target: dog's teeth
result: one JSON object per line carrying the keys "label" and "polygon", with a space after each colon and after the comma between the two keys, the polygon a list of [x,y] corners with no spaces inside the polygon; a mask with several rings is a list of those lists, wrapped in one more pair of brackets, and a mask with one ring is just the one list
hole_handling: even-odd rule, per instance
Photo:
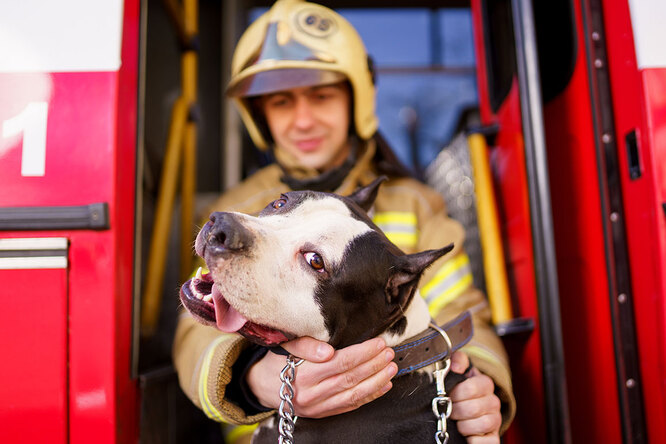
{"label": "dog's teeth", "polygon": [[196,273],[195,279],[197,279],[201,280],[202,278],[202,267],[199,267]]}
{"label": "dog's teeth", "polygon": [[201,299],[202,299],[202,294],[198,291],[194,282],[194,279],[192,279],[189,284],[189,287],[192,294],[195,295],[196,298]]}
{"label": "dog's teeth", "polygon": [[210,294],[203,296],[203,301],[210,302],[212,301],[212,295]]}

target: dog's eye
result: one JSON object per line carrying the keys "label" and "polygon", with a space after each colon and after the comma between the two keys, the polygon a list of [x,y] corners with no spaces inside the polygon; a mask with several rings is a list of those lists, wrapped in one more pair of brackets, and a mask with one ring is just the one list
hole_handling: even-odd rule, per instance
{"label": "dog's eye", "polygon": [[274,209],[278,209],[282,207],[287,203],[286,199],[282,198],[281,198],[274,201],[273,200],[272,206]]}
{"label": "dog's eye", "polygon": [[304,255],[306,262],[315,270],[319,272],[324,272],[324,262],[321,256],[314,252],[305,252]]}

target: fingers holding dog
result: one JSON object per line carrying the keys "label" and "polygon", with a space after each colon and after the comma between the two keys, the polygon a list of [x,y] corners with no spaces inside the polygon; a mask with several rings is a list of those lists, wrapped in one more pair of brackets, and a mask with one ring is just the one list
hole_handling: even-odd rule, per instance
{"label": "fingers holding dog", "polygon": [[497,433],[490,434],[478,436],[467,436],[467,444],[496,444],[500,443],[500,439]]}
{"label": "fingers holding dog", "polygon": [[501,423],[501,416],[493,414],[489,414],[469,420],[458,421],[457,426],[458,430],[462,435],[467,437],[468,443],[477,442],[472,440],[471,438],[479,438],[478,442],[499,443],[499,430]]}
{"label": "fingers holding dog", "polygon": [[[461,434],[468,437],[468,442],[499,442],[499,429],[501,425],[501,403],[499,399],[494,393],[494,384],[491,378],[483,374],[478,369],[474,368],[470,372],[470,377],[456,386],[451,393],[453,404],[451,419],[457,420],[457,427]],[[478,438],[478,441],[470,441],[470,437]]]}
{"label": "fingers holding dog", "polygon": [[[353,410],[385,394],[391,387],[391,379],[397,372],[397,367],[392,361],[394,353],[382,339],[376,338],[335,351],[328,344],[309,338],[300,338],[284,345],[289,352],[306,360],[297,370],[297,376],[294,382],[295,394],[293,401],[296,414],[303,417],[320,418]],[[279,404],[279,374],[285,363],[284,357],[270,352],[249,370],[247,378],[248,385],[261,404],[270,408],[276,408]],[[327,360],[329,349],[331,353]]]}
{"label": "fingers holding dog", "polygon": [[490,394],[493,394],[495,386],[493,380],[486,375],[481,373],[477,368],[473,368],[468,372],[469,378],[457,385],[452,391],[451,395],[454,402],[480,398]]}
{"label": "fingers holding dog", "polygon": [[309,362],[325,362],[331,359],[335,351],[331,345],[325,342],[319,341],[310,337],[302,337],[282,344],[283,348],[293,355],[303,359]]}
{"label": "fingers holding dog", "polygon": [[377,338],[358,344],[336,351],[336,354],[331,362],[332,366],[324,378],[331,378],[333,385],[345,389],[352,388],[367,378],[378,373],[388,365],[394,357],[394,353],[392,349],[387,347],[382,339]]}
{"label": "fingers holding dog", "polygon": [[465,372],[469,366],[469,358],[466,353],[460,351],[456,351],[451,358],[451,364],[450,371],[461,374]]}
{"label": "fingers holding dog", "polygon": [[[339,414],[354,410],[359,407],[378,398],[388,392],[392,386],[390,379],[394,376],[397,371],[395,364],[391,364],[378,372],[363,380],[351,388],[345,389],[339,386],[328,392],[321,392],[317,402],[312,402],[307,406],[299,406],[303,409],[301,414],[298,407],[296,407],[296,411],[299,415],[308,417],[317,418]],[[335,387],[335,385],[329,385],[330,388]]]}
{"label": "fingers holding dog", "polygon": [[301,416],[318,418],[353,410],[364,404],[373,400],[387,392],[391,388],[390,380],[397,372],[397,366],[391,362],[394,355],[392,349],[386,347],[382,339],[373,339],[336,351],[332,359],[324,363],[305,363],[300,367],[296,383],[295,409],[297,414]]}

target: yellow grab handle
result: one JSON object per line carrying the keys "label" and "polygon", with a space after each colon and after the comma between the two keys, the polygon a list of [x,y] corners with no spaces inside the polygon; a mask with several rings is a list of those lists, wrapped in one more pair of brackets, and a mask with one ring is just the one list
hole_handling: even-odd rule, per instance
{"label": "yellow grab handle", "polygon": [[481,134],[476,133],[468,136],[469,153],[473,171],[477,204],[477,215],[482,251],[487,294],[492,313],[492,321],[496,325],[509,321],[513,318],[502,241],[500,233],[494,193],[485,137]]}
{"label": "yellow grab handle", "polygon": [[161,296],[163,285],[163,279],[166,262],[169,235],[174,201],[179,175],[179,169],[182,151],[181,147],[188,111],[188,103],[182,98],[178,98],[173,107],[168,138],[154,218],[153,229],[148,257],[141,311],[141,332],[145,335],[151,335],[154,331],[158,320],[161,303]]}
{"label": "yellow grab handle", "polygon": [[[196,188],[196,122],[189,120],[189,114],[197,98],[197,77],[198,55],[194,47],[183,52],[181,59],[181,95],[174,104],[172,112],[157,202],[142,296],[141,317],[141,335],[151,336],[155,331],[160,313],[168,243],[174,201],[179,178],[181,178],[181,221],[180,246],[180,272],[181,280],[185,280],[192,268],[193,256],[192,240],[194,235],[194,204]],[[198,0],[184,0],[182,7],[175,1],[166,2],[168,9],[173,14],[180,32],[188,41],[198,34]]]}

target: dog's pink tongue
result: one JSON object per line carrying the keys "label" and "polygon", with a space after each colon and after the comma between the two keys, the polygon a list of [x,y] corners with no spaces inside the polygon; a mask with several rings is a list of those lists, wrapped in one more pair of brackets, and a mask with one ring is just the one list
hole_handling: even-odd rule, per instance
{"label": "dog's pink tongue", "polygon": [[247,321],[248,320],[244,317],[228,303],[220,293],[216,286],[214,284],[212,292],[216,316],[216,322],[217,328],[226,333],[232,333],[240,330]]}

